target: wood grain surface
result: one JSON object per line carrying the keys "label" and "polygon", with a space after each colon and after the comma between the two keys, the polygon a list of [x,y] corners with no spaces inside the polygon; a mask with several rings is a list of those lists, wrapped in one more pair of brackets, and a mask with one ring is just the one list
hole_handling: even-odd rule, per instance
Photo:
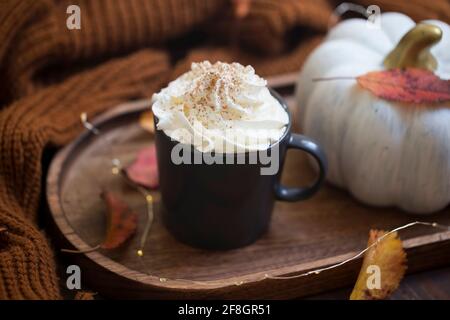
{"label": "wood grain surface", "polygon": [[[244,248],[227,251],[208,251],[192,248],[176,241],[163,226],[159,214],[159,193],[153,192],[156,202],[154,223],[147,241],[144,257],[140,258],[135,253],[142,233],[145,219],[145,202],[142,196],[117,177],[111,174],[111,159],[118,158],[124,164],[129,164],[139,149],[151,143],[152,136],[139,127],[137,120],[140,113],[149,108],[149,101],[143,101],[120,106],[112,111],[104,114],[95,121],[102,133],[98,136],[86,133],[58,153],[51,165],[47,183],[47,196],[56,231],[54,235],[60,248],[75,248],[83,250],[101,242],[105,229],[105,207],[99,196],[104,189],[119,191],[139,214],[140,221],[137,235],[122,248],[114,251],[100,251],[87,254],[74,254],[67,257],[82,268],[83,280],[105,297],[118,298],[288,298],[299,297],[353,284],[360,268],[360,261],[354,261],[339,268],[318,274],[292,280],[280,280],[264,279],[266,273],[273,275],[291,275],[334,264],[350,257],[366,246],[369,228],[388,229],[416,220],[417,216],[411,216],[393,208],[372,208],[359,204],[343,191],[327,185],[312,199],[295,203],[277,202],[273,214],[272,224],[268,233],[255,243]],[[401,232],[408,255],[408,273],[447,264],[450,260],[450,233],[424,227],[419,227]],[[283,174],[283,183],[293,186],[308,183],[314,180],[314,172],[301,152],[293,151],[288,154]],[[421,219],[450,224],[450,209]]]}

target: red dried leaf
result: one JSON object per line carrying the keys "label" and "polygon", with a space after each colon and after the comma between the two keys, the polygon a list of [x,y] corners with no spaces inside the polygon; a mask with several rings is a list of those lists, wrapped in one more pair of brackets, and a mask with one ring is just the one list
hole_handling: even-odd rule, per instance
{"label": "red dried leaf", "polygon": [[107,230],[105,239],[100,247],[104,249],[114,249],[118,247],[131,237],[136,231],[138,215],[131,210],[126,203],[121,200],[119,196],[111,192],[103,192],[102,195],[107,207]]}
{"label": "red dried leaf", "polygon": [[367,89],[377,96],[389,100],[401,102],[420,104],[426,103],[429,104],[446,102],[450,101],[450,80],[445,80],[441,79],[431,72],[427,70],[412,68],[405,69],[393,69],[382,71],[378,71],[370,72],[364,75],[357,77],[358,84]]}
{"label": "red dried leaf", "polygon": [[152,189],[157,188],[159,184],[158,172],[157,163],[156,153],[156,149],[154,144],[150,145],[152,146],[140,150],[135,161],[128,167],[125,170],[127,177],[133,182],[142,186]]}

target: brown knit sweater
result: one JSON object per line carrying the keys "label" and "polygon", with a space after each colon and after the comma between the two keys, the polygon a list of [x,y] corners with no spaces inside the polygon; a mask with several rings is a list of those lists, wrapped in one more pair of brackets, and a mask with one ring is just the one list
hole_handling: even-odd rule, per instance
{"label": "brown knit sweater", "polygon": [[[87,111],[90,117],[124,101],[149,96],[169,80],[187,69],[191,61],[203,59],[233,61],[254,65],[257,71],[264,76],[298,70],[307,54],[316,46],[327,29],[330,15],[338,0],[254,0],[249,15],[240,22],[238,33],[229,0],[0,0],[0,299],[56,299],[60,298],[52,251],[44,234],[36,224],[40,198],[44,193],[41,188],[42,174],[42,155],[46,146],[63,146],[80,132],[79,114]],[[446,0],[366,0],[356,0],[363,5],[378,4],[383,11],[402,11],[416,19],[435,18],[450,22],[450,3]],[[82,29],[69,31],[66,27],[66,7],[71,4],[78,4],[81,9]],[[229,45],[232,32],[237,35],[240,51]],[[195,48],[188,48],[192,38],[197,39]]]}

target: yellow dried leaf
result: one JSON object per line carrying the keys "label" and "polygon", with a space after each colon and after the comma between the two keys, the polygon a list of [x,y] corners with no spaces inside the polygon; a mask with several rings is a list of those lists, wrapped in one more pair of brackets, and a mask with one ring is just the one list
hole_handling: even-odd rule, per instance
{"label": "yellow dried leaf", "polygon": [[146,111],[141,114],[139,118],[139,123],[142,128],[147,131],[151,133],[154,133],[154,124],[153,115],[152,111]]}
{"label": "yellow dried leaf", "polygon": [[[396,290],[400,282],[404,275],[406,268],[406,254],[402,246],[402,242],[398,237],[397,232],[389,234],[366,252],[364,257],[362,266],[356,283],[349,300],[377,300],[387,298],[392,292]],[[371,230],[369,235],[368,246],[371,246],[379,238],[387,233],[379,230]]]}

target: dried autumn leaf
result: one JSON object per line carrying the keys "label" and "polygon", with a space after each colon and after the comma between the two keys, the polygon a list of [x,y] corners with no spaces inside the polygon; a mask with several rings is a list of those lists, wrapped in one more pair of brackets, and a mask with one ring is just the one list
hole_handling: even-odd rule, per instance
{"label": "dried autumn leaf", "polygon": [[129,208],[127,204],[121,200],[119,196],[111,192],[103,192],[102,195],[107,207],[107,230],[105,239],[100,247],[104,249],[113,249],[118,247],[131,237],[135,233],[137,225],[137,214]]}
{"label": "dried autumn leaf", "polygon": [[427,70],[411,68],[405,69],[393,69],[382,71],[375,71],[356,77],[357,81],[360,86],[370,91],[375,95],[381,98],[394,101],[419,104],[429,104],[446,102],[450,101],[450,80],[445,80],[441,79],[431,72]]}
{"label": "dried autumn leaf", "polygon": [[139,118],[139,123],[142,128],[147,131],[151,133],[154,133],[154,121],[153,112],[151,111],[146,111],[141,114]]}
{"label": "dried autumn leaf", "polygon": [[239,19],[245,18],[249,13],[250,12],[251,4],[252,0],[234,0],[232,1],[233,7],[233,12],[235,17]]}
{"label": "dried autumn leaf", "polygon": [[94,297],[95,293],[86,291],[78,291],[75,296],[75,300],[95,300]]}
{"label": "dried autumn leaf", "polygon": [[156,149],[154,143],[150,146],[140,150],[134,162],[129,166],[125,170],[127,177],[133,182],[144,187],[152,189],[157,188],[159,184],[158,172],[157,163],[156,153]]}
{"label": "dried autumn leaf", "polygon": [[7,229],[3,227],[0,227],[0,233],[6,231]]}
{"label": "dried autumn leaf", "polygon": [[[390,295],[398,286],[405,273],[406,267],[406,254],[403,249],[402,243],[396,232],[389,234],[368,250],[365,254],[360,272],[356,283],[349,300],[375,300],[384,299]],[[384,236],[387,232],[376,230],[371,230],[369,235],[368,246],[370,246],[376,242],[378,238]],[[378,270],[380,277],[380,288],[369,288],[368,284],[371,283],[370,277],[377,276],[373,270]]]}

